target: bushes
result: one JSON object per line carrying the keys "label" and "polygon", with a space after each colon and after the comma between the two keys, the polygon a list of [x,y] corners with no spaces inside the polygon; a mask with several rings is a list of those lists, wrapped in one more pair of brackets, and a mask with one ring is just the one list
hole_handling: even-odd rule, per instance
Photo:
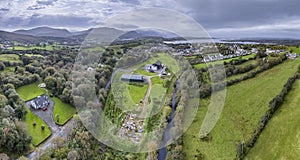
{"label": "bushes", "polygon": [[[285,60],[286,60],[286,57],[278,57],[277,59],[273,60],[269,63],[266,63],[262,65],[259,69],[252,71],[246,74],[245,76],[225,82],[222,80],[225,80],[225,76],[219,73],[210,73],[210,74],[214,80],[213,84],[206,84],[203,79],[201,76],[200,78],[198,77],[203,75],[201,71],[199,71],[196,73],[201,75],[197,75],[200,82],[200,97],[203,98],[210,96],[212,91],[219,91],[225,88],[223,87],[226,86],[230,86],[240,82],[254,77],[258,74],[275,66],[281,63]],[[219,69],[212,69],[212,71],[216,71]],[[249,69],[252,67],[255,67],[253,64]],[[245,70],[241,70],[238,72],[242,72]],[[229,72],[230,71],[226,70],[226,75],[228,71]],[[220,66],[215,66],[218,67]]]}
{"label": "bushes", "polygon": [[0,62],[0,71],[6,70],[5,69],[5,64],[2,62]]}
{"label": "bushes", "polygon": [[228,81],[227,84],[228,86],[233,85],[237,83],[254,77],[258,74],[271,68],[281,63],[285,60],[286,60],[286,57],[280,57],[276,59],[266,63],[262,65],[259,69],[252,71],[248,73],[244,76],[239,78]]}

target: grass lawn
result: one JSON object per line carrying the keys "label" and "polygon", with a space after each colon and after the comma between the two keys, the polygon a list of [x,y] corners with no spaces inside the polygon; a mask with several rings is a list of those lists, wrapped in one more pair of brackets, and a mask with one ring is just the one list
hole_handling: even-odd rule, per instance
{"label": "grass lawn", "polygon": [[[54,98],[50,98],[55,102],[53,118],[57,124],[62,125],[68,121],[76,112],[76,108],[74,107],[69,104],[62,102],[59,98],[53,97]],[[46,94],[46,91],[40,88],[39,88],[37,83],[33,84],[32,84],[21,87],[17,89],[17,91],[21,98],[25,101],[31,100],[32,99],[43,94]],[[56,118],[56,114],[59,114],[60,116],[60,122],[57,122]]]}
{"label": "grass lawn", "polygon": [[292,50],[293,53],[300,53],[300,47],[296,47],[295,46],[291,47],[287,47],[288,50]]}
{"label": "grass lawn", "polygon": [[148,72],[143,68],[145,67],[141,67],[140,69],[134,71],[135,74],[139,74],[147,76],[154,76],[158,74],[156,73]]}
{"label": "grass lawn", "polygon": [[11,50],[14,50],[12,49],[21,51],[28,50],[35,50],[33,49],[46,50],[50,51],[54,50],[55,47],[54,47],[50,45],[45,46],[47,47],[33,46],[28,47],[24,46],[15,46],[14,48],[12,47],[8,48]]}
{"label": "grass lawn", "polygon": [[[206,63],[202,63],[194,65],[194,66],[196,69],[200,69],[203,68],[208,67],[208,65],[224,64],[222,63],[226,62],[230,62],[230,61],[235,59],[239,59],[239,57],[234,57],[236,58],[232,58],[223,60],[210,62]],[[242,58],[246,60],[249,60],[247,59],[251,58],[255,57],[255,54],[251,54],[249,55],[243,56]]]}
{"label": "grass lawn", "polygon": [[[43,120],[42,120],[30,111],[28,107],[26,107],[27,113],[24,119],[24,121],[26,124],[28,133],[32,138],[32,142],[34,146],[36,146],[43,142],[43,141],[51,135],[51,132],[49,128]],[[45,127],[44,131],[43,129],[42,131],[41,127],[43,124]],[[36,122],[36,126],[33,126],[33,123]]]}
{"label": "grass lawn", "polygon": [[[164,88],[163,85],[159,84],[153,84],[152,87],[150,94],[150,100],[151,100],[149,104],[147,110],[149,111],[146,113],[151,113],[149,112],[154,108],[156,113],[160,111],[158,110],[161,110],[165,102],[165,99],[167,88]],[[156,103],[157,102],[159,103]]]}
{"label": "grass lawn", "polygon": [[[146,127],[151,124],[148,123],[150,123],[149,121],[153,115],[159,114],[157,113],[161,112],[165,112],[165,105],[164,107],[165,101],[165,96],[167,89],[162,86],[163,85],[158,84],[154,84],[152,87],[150,94],[150,100],[147,107],[147,114],[149,114],[151,113],[152,115],[148,115],[144,123],[144,128],[148,128]],[[167,115],[164,115],[160,118],[163,118]],[[147,133],[147,130],[146,131]]]}
{"label": "grass lawn", "polygon": [[[54,115],[53,113],[54,118],[53,116],[55,122],[60,125],[64,125],[69,119],[73,117],[73,116],[76,112],[76,108],[71,105],[67,103],[62,102],[59,98],[53,97],[55,98],[50,98],[55,102],[54,111]],[[56,115],[59,114],[60,118],[59,122],[57,122]]]}
{"label": "grass lawn", "polygon": [[225,105],[220,118],[216,125],[210,134],[212,138],[210,142],[199,141],[199,133],[202,122],[206,113],[209,102],[209,99],[201,100],[201,103],[198,112],[194,121],[190,127],[184,135],[184,150],[187,154],[187,159],[194,159],[198,149],[207,159],[234,159],[236,155],[236,145],[243,140],[248,140],[257,126],[261,116],[263,115],[268,108],[269,101],[281,91],[282,87],[286,82],[288,78],[296,72],[299,61],[288,60],[273,68],[257,75],[255,78],[249,79],[227,88],[227,96],[225,101]]}
{"label": "grass lawn", "polygon": [[141,101],[139,100],[143,100],[148,89],[148,85],[144,84],[138,84],[140,85],[133,84],[129,84],[131,85],[128,85],[129,94],[131,99],[133,102],[133,103],[137,104]]}
{"label": "grass lawn", "polygon": [[36,97],[46,93],[46,91],[40,88],[39,88],[37,83],[32,84],[28,85],[16,89],[17,92],[24,101],[28,101]]}
{"label": "grass lawn", "polygon": [[12,62],[21,62],[18,55],[14,54],[0,54],[0,60],[2,61],[4,61],[9,62],[7,61]]}
{"label": "grass lawn", "polygon": [[121,80],[121,76],[124,74],[130,74],[132,73],[118,72],[115,76],[113,80],[112,86],[111,90],[115,100],[118,105],[125,111],[132,111],[137,109],[138,104],[140,104],[140,100],[143,99],[148,89],[148,85],[147,84],[139,83],[131,83],[125,82]]}
{"label": "grass lawn", "polygon": [[165,80],[160,78],[159,76],[154,76],[156,77],[152,77],[151,80],[153,85],[156,84],[161,84],[162,85]]}
{"label": "grass lawn", "polygon": [[300,92],[299,94],[300,86],[300,80],[297,80],[294,84],[293,88],[286,97],[285,101],[269,122],[266,127],[261,134],[254,146],[250,151],[246,157],[246,159],[257,159],[255,160],[262,159],[260,160],[269,159],[299,159],[300,155],[300,130],[299,126],[300,118],[299,116],[300,112]]}

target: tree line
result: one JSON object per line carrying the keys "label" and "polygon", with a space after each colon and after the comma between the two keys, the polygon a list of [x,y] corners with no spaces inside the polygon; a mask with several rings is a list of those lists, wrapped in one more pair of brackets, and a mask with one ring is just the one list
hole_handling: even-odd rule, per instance
{"label": "tree line", "polygon": [[16,92],[15,87],[11,84],[6,84],[1,86],[0,93],[0,120],[1,118],[0,125],[0,152],[3,152],[12,154],[22,154],[26,152],[30,149],[31,139],[32,139],[27,133],[26,126],[21,119],[25,116],[26,112],[25,108],[24,103]]}

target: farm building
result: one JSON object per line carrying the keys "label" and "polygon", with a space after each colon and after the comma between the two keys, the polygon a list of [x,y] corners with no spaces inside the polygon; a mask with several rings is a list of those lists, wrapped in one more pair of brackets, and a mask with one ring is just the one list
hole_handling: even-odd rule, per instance
{"label": "farm building", "polygon": [[50,102],[47,95],[42,95],[40,96],[39,96],[31,101],[30,103],[30,107],[34,108],[35,109],[41,109],[45,107],[48,107],[50,103]]}
{"label": "farm building", "polygon": [[157,70],[159,70],[163,68],[163,65],[162,64],[159,60],[152,65],[152,66],[157,68]]}
{"label": "farm building", "polygon": [[145,65],[145,70],[149,72],[158,72],[165,67],[164,66],[159,60],[153,64],[149,65],[150,64]]}
{"label": "farm building", "polygon": [[133,82],[144,82],[144,77],[141,75],[137,75],[123,74],[121,78],[122,81]]}
{"label": "farm building", "polygon": [[287,53],[286,56],[290,59],[295,59],[299,56],[295,53]]}

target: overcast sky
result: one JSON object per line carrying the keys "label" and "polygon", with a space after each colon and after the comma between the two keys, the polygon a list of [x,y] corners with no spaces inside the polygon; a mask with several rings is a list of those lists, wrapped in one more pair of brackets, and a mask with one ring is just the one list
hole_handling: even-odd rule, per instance
{"label": "overcast sky", "polygon": [[0,0],[0,30],[11,31],[22,28],[31,28],[39,26],[45,26],[65,28],[72,30],[81,30],[93,27],[105,26],[105,20],[117,14],[147,7],[159,7],[178,11],[192,17],[208,31],[211,36],[216,37],[238,38],[239,37],[271,37],[278,38],[283,37],[296,38],[300,38],[300,0]]}

